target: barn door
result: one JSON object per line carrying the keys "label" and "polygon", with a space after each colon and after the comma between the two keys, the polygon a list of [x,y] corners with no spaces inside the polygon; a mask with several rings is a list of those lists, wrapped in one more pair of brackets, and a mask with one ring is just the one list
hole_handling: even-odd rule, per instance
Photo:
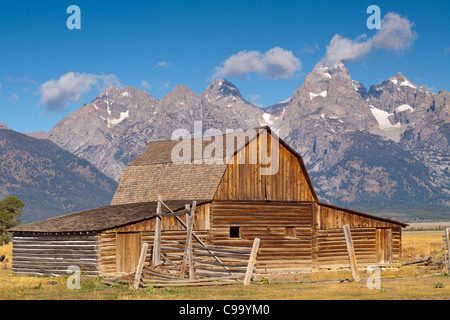
{"label": "barn door", "polygon": [[376,245],[377,263],[383,264],[387,264],[392,263],[392,239],[391,241],[392,234],[391,229],[376,229]]}
{"label": "barn door", "polygon": [[125,233],[117,233],[116,242],[116,267],[117,273],[130,273],[135,271],[139,260],[141,244],[141,240],[140,233],[136,232],[129,232]]}

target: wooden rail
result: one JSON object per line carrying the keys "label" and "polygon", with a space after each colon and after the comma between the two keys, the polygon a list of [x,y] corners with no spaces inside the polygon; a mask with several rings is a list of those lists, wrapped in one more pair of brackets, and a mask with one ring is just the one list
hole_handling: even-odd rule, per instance
{"label": "wooden rail", "polygon": [[[187,242],[182,242],[166,240],[161,240],[161,263],[158,270],[150,267],[143,267],[137,270],[134,284],[135,288],[140,285],[144,287],[149,286],[157,287],[168,286],[196,286],[219,285],[242,283],[248,285],[252,277],[259,247],[260,239],[255,238],[251,249],[249,248],[222,246],[206,246],[191,244],[191,249],[185,250],[188,246]],[[190,270],[189,279],[184,278],[183,267],[186,268],[186,253],[192,250],[191,260],[192,262],[192,267],[189,265]],[[221,262],[217,262],[216,257],[222,258]],[[139,272],[139,282],[135,282]]]}

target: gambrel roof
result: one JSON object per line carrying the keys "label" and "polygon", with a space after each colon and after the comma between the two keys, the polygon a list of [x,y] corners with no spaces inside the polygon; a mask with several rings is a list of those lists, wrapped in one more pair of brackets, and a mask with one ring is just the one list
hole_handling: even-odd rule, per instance
{"label": "gambrel roof", "polygon": [[[317,198],[308,175],[302,158],[267,126],[244,131],[208,137],[190,139],[191,153],[187,163],[179,164],[173,162],[172,155],[173,150],[180,141],[175,140],[158,141],[148,143],[147,150],[128,165],[123,175],[113,200],[111,204],[118,204],[151,201],[156,201],[159,195],[163,195],[165,199],[175,200],[180,199],[198,199],[213,200],[224,173],[232,157],[238,153],[261,134],[266,132],[274,137],[287,149],[297,157],[304,175],[316,201]],[[209,163],[202,161],[202,155],[217,142],[222,143],[222,154],[213,154],[213,158],[224,160],[220,163]],[[195,146],[201,145],[202,152],[196,152]],[[231,148],[226,143],[230,141],[235,141]]]}

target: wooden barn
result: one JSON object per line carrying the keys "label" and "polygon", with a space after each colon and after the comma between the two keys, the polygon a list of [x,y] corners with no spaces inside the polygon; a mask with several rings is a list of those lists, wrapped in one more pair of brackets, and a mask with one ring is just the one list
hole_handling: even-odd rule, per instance
{"label": "wooden barn", "polygon": [[[207,245],[230,247],[251,247],[255,237],[260,239],[256,268],[256,273],[298,272],[350,266],[343,226],[349,225],[358,267],[376,266],[397,266],[401,264],[401,231],[406,224],[323,203],[319,201],[300,155],[279,138],[267,126],[248,131],[180,141],[174,140],[150,142],[145,152],[127,166],[111,205],[66,215],[10,229],[13,234],[13,272],[32,274],[62,274],[71,265],[83,266],[85,274],[111,277],[135,271],[143,244],[153,245],[159,195],[163,198],[165,206],[160,206],[161,236],[163,240],[186,241],[186,232],[183,222],[186,204],[197,203],[193,231],[198,239]],[[145,264],[150,263],[153,250],[149,250]]]}

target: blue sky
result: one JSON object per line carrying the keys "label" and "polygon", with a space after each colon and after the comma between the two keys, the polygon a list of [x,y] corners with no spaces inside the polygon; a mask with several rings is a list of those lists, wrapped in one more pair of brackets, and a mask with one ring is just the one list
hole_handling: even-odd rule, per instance
{"label": "blue sky", "polygon": [[[417,85],[425,85],[431,90],[450,89],[450,1],[444,1],[263,1],[228,0],[180,1],[84,1],[80,0],[64,1],[8,1],[0,0],[0,121],[18,132],[48,131],[61,119],[84,104],[90,102],[108,85],[132,86],[149,91],[155,99],[161,98],[179,84],[184,84],[199,95],[213,80],[215,75],[223,77],[232,82],[239,88],[244,98],[259,105],[268,106],[287,98],[304,82],[304,78],[325,55],[332,39],[337,35],[357,44],[372,39],[379,31],[367,28],[366,22],[369,16],[366,12],[368,5],[378,5],[382,18],[390,11],[408,23],[414,36],[401,50],[373,47],[356,59],[345,62],[353,79],[361,82],[368,87],[401,72]],[[68,30],[66,23],[70,15],[66,11],[70,5],[77,5],[81,10],[81,30]],[[231,64],[237,56],[249,58],[252,65]],[[285,68],[278,74],[273,72],[273,63]],[[271,57],[277,58],[271,65],[267,64]]]}

